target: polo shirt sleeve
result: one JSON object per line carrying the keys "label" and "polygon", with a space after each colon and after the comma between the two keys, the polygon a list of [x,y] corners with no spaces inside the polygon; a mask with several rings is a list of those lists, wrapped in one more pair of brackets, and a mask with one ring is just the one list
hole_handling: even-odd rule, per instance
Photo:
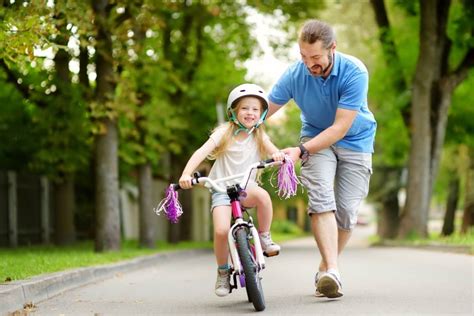
{"label": "polo shirt sleeve", "polygon": [[268,97],[271,102],[277,105],[282,106],[289,102],[293,98],[292,87],[292,81],[291,70],[289,67],[273,87]]}
{"label": "polo shirt sleeve", "polygon": [[341,97],[340,96],[338,107],[343,109],[354,110],[358,111],[367,101],[368,87],[368,73],[360,70],[353,73],[354,74],[348,77],[344,84]]}

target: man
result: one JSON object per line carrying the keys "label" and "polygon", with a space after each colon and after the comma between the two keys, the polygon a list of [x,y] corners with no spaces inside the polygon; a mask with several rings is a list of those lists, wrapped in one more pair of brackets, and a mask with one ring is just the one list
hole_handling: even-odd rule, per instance
{"label": "man", "polygon": [[300,32],[298,42],[302,60],[290,66],[274,86],[269,96],[270,103],[269,117],[292,98],[301,110],[302,129],[301,130],[300,145],[283,150],[295,161],[302,159],[301,177],[308,194],[308,213],[311,219],[311,227],[322,258],[315,277],[316,295],[334,298],[342,296],[341,277],[338,268],[338,256],[348,241],[355,226],[360,202],[367,196],[370,176],[372,172],[372,160],[373,146],[376,129],[376,122],[367,105],[368,81],[368,72],[362,62],[356,58],[336,51],[336,40],[334,30],[327,24],[317,20],[311,20],[306,22]]}

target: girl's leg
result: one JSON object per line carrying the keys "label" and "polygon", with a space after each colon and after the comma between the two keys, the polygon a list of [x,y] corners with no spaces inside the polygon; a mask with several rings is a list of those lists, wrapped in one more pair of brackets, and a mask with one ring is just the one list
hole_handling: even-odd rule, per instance
{"label": "girl's leg", "polygon": [[259,226],[259,232],[260,240],[264,254],[268,256],[274,256],[279,254],[280,250],[280,246],[274,243],[271,237],[270,230],[273,214],[272,203],[269,195],[267,191],[257,186],[246,189],[247,197],[241,202],[244,207],[257,207],[257,215]]}
{"label": "girl's leg", "polygon": [[228,262],[229,251],[228,246],[228,234],[230,226],[231,218],[231,206],[216,206],[212,212],[213,216],[214,232],[214,252],[216,257],[217,265],[220,266],[227,264]]}
{"label": "girl's leg", "polygon": [[259,232],[269,232],[272,220],[273,214],[272,204],[270,196],[267,191],[262,188],[258,186],[254,186],[246,189],[247,197],[242,201],[242,205],[249,208],[256,207],[257,211],[257,215],[259,226]]}

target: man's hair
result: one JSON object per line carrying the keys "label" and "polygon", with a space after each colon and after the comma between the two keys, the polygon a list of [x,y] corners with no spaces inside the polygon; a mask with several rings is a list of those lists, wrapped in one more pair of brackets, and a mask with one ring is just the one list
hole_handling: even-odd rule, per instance
{"label": "man's hair", "polygon": [[300,32],[299,41],[304,42],[309,44],[313,44],[320,40],[325,48],[330,48],[331,46],[336,40],[335,32],[331,26],[323,22],[318,20],[313,19],[307,21],[303,26]]}

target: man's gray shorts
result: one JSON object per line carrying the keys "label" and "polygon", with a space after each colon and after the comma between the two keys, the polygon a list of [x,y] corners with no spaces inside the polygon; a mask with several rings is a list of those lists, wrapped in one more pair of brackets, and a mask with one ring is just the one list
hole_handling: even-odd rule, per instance
{"label": "man's gray shorts", "polygon": [[[368,194],[369,182],[372,171],[372,154],[368,153],[362,153],[342,148],[331,146],[332,147],[311,155],[307,161],[303,163],[301,171],[301,179],[308,192],[308,214],[335,211],[337,223],[339,228],[345,230],[352,230],[356,224],[359,205]],[[305,141],[310,139],[302,139]]]}

